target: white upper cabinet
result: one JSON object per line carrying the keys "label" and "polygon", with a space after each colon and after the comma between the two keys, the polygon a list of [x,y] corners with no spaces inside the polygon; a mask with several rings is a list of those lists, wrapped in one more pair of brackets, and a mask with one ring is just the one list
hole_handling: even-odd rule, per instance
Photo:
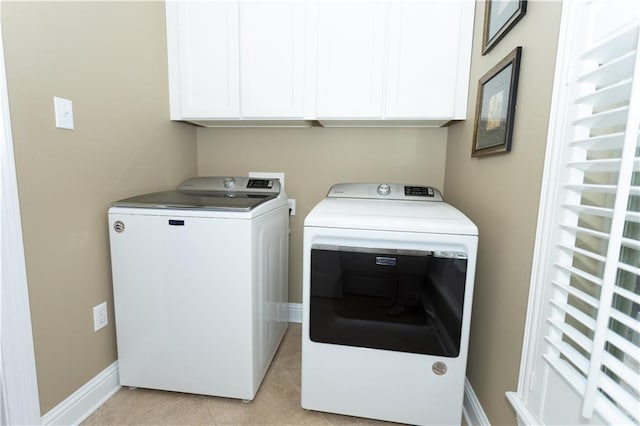
{"label": "white upper cabinet", "polygon": [[303,118],[304,84],[304,51],[305,44],[304,33],[305,10],[303,1],[275,1],[254,0],[240,2],[240,50],[241,112],[243,118]]}
{"label": "white upper cabinet", "polygon": [[166,5],[167,17],[169,68],[171,104],[171,119],[239,118],[239,81],[238,6],[237,1],[198,1],[188,2],[168,1]]}
{"label": "white upper cabinet", "polygon": [[171,110],[171,119],[192,121],[219,120],[293,118],[302,119],[304,93],[304,2],[292,0],[286,1],[251,0],[211,0],[207,1],[170,1],[166,2]]}
{"label": "white upper cabinet", "polygon": [[475,2],[464,0],[207,0],[201,1],[167,1],[167,17],[171,118],[207,125],[293,125],[316,119],[325,125],[403,125],[418,126],[441,125],[452,119],[465,119]]}
{"label": "white upper cabinet", "polygon": [[467,101],[473,19],[473,2],[442,0],[421,1],[417,0],[397,0],[389,2],[389,19],[388,58],[386,74],[386,86],[385,119],[456,119],[465,118]]}
{"label": "white upper cabinet", "polygon": [[474,2],[466,0],[318,0],[318,42],[317,65],[318,69],[317,118],[325,124],[338,125],[354,125],[354,120],[380,120],[377,125],[387,123],[395,125],[441,125],[452,119],[465,119],[466,113],[473,26]]}
{"label": "white upper cabinet", "polygon": [[386,1],[340,0],[318,1],[317,7],[318,37],[317,44],[317,118],[357,118],[382,119],[383,69],[385,53],[384,49],[386,33]]}

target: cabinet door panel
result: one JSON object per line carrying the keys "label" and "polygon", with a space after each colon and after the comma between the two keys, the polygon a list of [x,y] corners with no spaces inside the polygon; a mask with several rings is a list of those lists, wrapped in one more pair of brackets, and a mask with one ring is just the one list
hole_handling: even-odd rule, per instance
{"label": "cabinet door panel", "polygon": [[434,120],[465,119],[466,112],[474,2],[463,0],[208,0],[204,1],[167,1],[167,35],[172,119],[203,120],[317,119],[340,122],[387,119],[386,123]]}
{"label": "cabinet door panel", "polygon": [[183,118],[239,118],[239,94],[238,73],[239,69],[238,40],[238,6],[236,1],[218,1],[178,2],[178,51],[180,90],[180,104]]}
{"label": "cabinet door panel", "polygon": [[240,4],[241,94],[241,112],[243,118],[303,118],[304,58],[304,36],[305,2],[292,0],[286,1],[242,0]]}
{"label": "cabinet door panel", "polygon": [[318,25],[318,61],[317,114],[319,118],[382,118],[382,97],[385,26],[385,1],[328,0],[317,3]]}
{"label": "cabinet door panel", "polygon": [[401,119],[436,118],[453,118],[458,82],[458,72],[469,72],[459,68],[458,63],[460,36],[460,17],[462,4],[462,0],[440,0],[434,1],[404,0],[390,2],[390,30],[385,118]]}

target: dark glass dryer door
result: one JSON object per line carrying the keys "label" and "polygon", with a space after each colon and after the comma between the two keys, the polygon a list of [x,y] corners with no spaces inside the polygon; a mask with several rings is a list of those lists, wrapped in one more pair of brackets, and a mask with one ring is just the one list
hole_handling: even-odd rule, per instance
{"label": "dark glass dryer door", "polygon": [[311,252],[310,311],[309,327],[311,340],[316,342],[451,357],[457,357],[459,353],[467,266],[466,253],[456,252],[372,249],[334,246],[314,245]]}

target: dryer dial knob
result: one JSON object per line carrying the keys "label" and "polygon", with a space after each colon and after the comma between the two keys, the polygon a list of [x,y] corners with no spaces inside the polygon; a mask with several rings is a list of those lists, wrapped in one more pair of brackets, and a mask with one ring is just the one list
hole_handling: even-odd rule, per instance
{"label": "dryer dial knob", "polygon": [[225,188],[229,188],[233,187],[233,186],[235,182],[234,178],[230,177],[229,178],[225,178],[223,181],[223,184]]}
{"label": "dryer dial knob", "polygon": [[391,193],[391,189],[390,185],[386,184],[381,184],[377,187],[377,191],[379,195],[385,196],[389,195]]}

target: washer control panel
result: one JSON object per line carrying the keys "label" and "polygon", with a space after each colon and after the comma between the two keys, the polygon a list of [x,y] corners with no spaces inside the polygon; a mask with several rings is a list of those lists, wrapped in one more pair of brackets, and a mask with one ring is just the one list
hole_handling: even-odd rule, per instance
{"label": "washer control panel", "polygon": [[247,188],[271,189],[272,189],[274,184],[274,180],[270,179],[254,178],[250,178],[247,184]]}
{"label": "washer control panel", "polygon": [[182,183],[178,189],[178,191],[185,193],[225,192],[230,193],[254,193],[279,194],[281,189],[279,180],[274,178],[259,178],[219,176],[217,177],[197,177],[191,178]]}
{"label": "washer control panel", "polygon": [[332,198],[357,198],[380,199],[398,200],[415,201],[444,201],[439,190],[431,186],[385,183],[340,183],[332,186],[328,193],[327,197]]}

